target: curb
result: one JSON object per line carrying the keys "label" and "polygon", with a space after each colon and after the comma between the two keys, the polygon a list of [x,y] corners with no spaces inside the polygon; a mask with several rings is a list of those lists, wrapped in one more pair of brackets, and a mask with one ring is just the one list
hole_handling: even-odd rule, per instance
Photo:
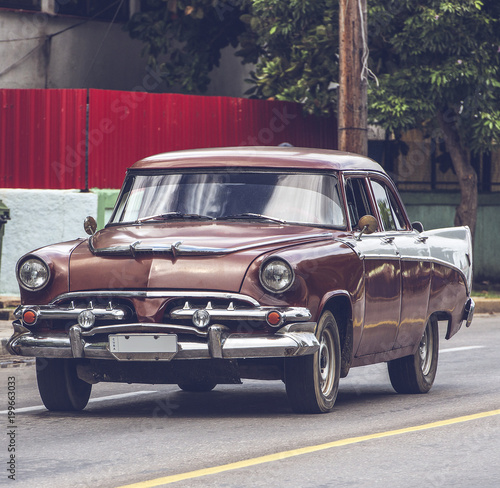
{"label": "curb", "polygon": [[19,297],[4,296],[0,296],[0,309],[3,308],[16,308],[21,302]]}
{"label": "curb", "polygon": [[491,314],[500,313],[500,299],[495,299],[479,297],[473,297],[475,304],[475,313],[480,313]]}

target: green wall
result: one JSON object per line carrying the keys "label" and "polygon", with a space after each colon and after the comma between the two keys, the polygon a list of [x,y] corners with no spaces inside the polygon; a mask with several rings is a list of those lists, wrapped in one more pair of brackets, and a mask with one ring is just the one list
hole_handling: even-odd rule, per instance
{"label": "green wall", "polygon": [[92,192],[98,194],[98,213],[96,218],[97,222],[98,229],[102,229],[110,219],[115,203],[119,194],[120,190],[110,189],[97,189],[93,188]]}

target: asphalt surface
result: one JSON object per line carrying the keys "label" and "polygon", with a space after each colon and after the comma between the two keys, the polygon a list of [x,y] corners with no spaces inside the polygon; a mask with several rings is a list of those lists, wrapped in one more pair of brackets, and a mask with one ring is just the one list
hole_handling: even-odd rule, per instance
{"label": "asphalt surface", "polygon": [[[189,393],[181,391],[176,385],[153,385],[100,383],[94,386],[89,404],[84,411],[75,413],[48,412],[43,406],[37,392],[34,367],[0,369],[0,384],[12,387],[15,394],[15,487],[20,488],[130,488],[160,487],[172,484],[179,488],[235,488],[252,487],[349,488],[361,486],[392,488],[411,488],[451,486],[461,488],[497,488],[500,471],[497,458],[500,450],[500,377],[497,346],[500,340],[499,315],[478,314],[469,329],[463,329],[449,341],[444,340],[445,327],[441,327],[438,374],[433,389],[426,395],[397,395],[390,386],[386,365],[380,364],[354,369],[341,381],[339,395],[334,411],[324,415],[296,415],[291,412],[282,382],[248,380],[242,385],[220,385],[210,393]],[[0,397],[0,417],[8,427],[6,389]],[[8,437],[5,429],[1,461],[6,467]],[[11,483],[5,470],[0,485]]]}

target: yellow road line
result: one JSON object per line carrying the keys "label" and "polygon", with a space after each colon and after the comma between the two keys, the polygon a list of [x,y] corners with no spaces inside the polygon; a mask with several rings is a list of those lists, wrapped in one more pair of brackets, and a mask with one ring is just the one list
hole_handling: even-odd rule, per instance
{"label": "yellow road line", "polygon": [[116,488],[151,488],[169,484],[189,479],[198,478],[210,475],[276,461],[337,447],[393,436],[457,424],[469,421],[493,416],[500,415],[500,409],[445,420],[411,427],[345,439],[276,453],[227,464],[164,477],[122,486]]}

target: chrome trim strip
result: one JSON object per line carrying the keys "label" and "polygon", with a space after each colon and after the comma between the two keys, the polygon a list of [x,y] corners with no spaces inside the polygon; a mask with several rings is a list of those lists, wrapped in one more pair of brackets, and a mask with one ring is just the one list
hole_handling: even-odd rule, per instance
{"label": "chrome trim strip", "polygon": [[245,301],[257,307],[260,306],[259,302],[253,298],[249,296],[236,293],[226,292],[215,292],[209,291],[205,292],[187,291],[180,290],[178,291],[150,291],[132,290],[128,291],[120,290],[88,290],[84,291],[70,292],[59,295],[50,302],[48,306],[55,305],[61,301],[74,298],[99,297],[136,298],[177,298],[181,299],[190,298],[200,298],[207,299],[214,298]]}
{"label": "chrome trim strip", "polygon": [[82,337],[90,337],[99,334],[108,334],[132,332],[172,333],[185,333],[199,336],[200,337],[205,337],[208,335],[208,331],[202,331],[193,326],[188,326],[172,324],[144,323],[130,323],[126,324],[120,324],[95,327],[89,330],[82,331]]}
{"label": "chrome trim strip", "polygon": [[36,315],[36,321],[32,324],[26,324],[31,326],[36,324],[40,320],[58,320],[56,319],[68,320],[72,319],[77,320],[80,313],[86,310],[92,311],[96,317],[97,320],[124,320],[126,315],[126,311],[118,307],[112,309],[100,308],[59,308],[52,304],[47,305],[36,305],[32,306],[28,305],[18,307],[15,312],[17,317],[22,319],[22,317],[27,310],[32,310]]}
{"label": "chrome trim strip", "polygon": [[[310,321],[312,316],[308,308],[298,307],[292,307],[285,309],[278,307],[260,307],[257,309],[237,309],[233,310],[221,309],[214,309],[204,308],[209,314],[211,320],[258,320],[265,321],[268,313],[272,311],[277,311],[282,314],[283,321]],[[193,308],[187,309],[184,308],[171,311],[170,316],[174,319],[187,319],[191,318],[197,309]]]}
{"label": "chrome trim strip", "polygon": [[438,264],[454,270],[460,274],[464,280],[468,293],[470,293],[469,279],[468,278],[462,269],[449,262],[430,256],[414,256],[395,254],[397,255],[379,254],[363,254],[360,250],[356,248],[355,244],[349,241],[349,240],[337,238],[336,240],[346,245],[354,251],[361,260],[374,260],[379,259],[405,261],[412,261]]}
{"label": "chrome trim strip", "polygon": [[262,357],[288,357],[312,354],[319,350],[320,345],[314,334],[305,332],[300,333],[293,333],[279,334],[265,337],[251,336],[240,334],[232,334],[226,340],[223,347],[223,357],[232,359]]}
{"label": "chrome trim strip", "polygon": [[121,255],[134,256],[139,253],[170,253],[175,257],[186,255],[220,255],[233,253],[243,251],[257,247],[287,243],[296,241],[297,242],[313,239],[331,238],[333,233],[322,233],[320,234],[311,234],[298,237],[296,236],[256,242],[232,248],[213,248],[198,246],[181,245],[177,242],[173,244],[161,245],[140,246],[141,241],[134,242],[129,245],[103,248],[96,248],[93,243],[93,239],[89,238],[89,249],[95,255]]}
{"label": "chrome trim strip", "polygon": [[[200,342],[178,341],[178,353],[173,356],[173,360],[190,359],[207,359],[218,357],[231,359],[299,356],[313,354],[319,349],[320,345],[314,333],[309,331],[316,327],[316,323],[300,323],[296,331],[293,323],[272,334],[253,335],[249,334],[227,334],[224,326],[212,326],[212,337],[210,342]],[[9,340],[8,347],[12,354],[24,356],[67,358],[82,357],[100,359],[117,359],[109,351],[108,342],[88,343],[82,338],[83,351],[76,345],[72,345],[78,338],[77,331],[73,332],[72,340],[68,335],[44,333],[33,334],[25,328],[19,329]],[[142,353],[135,358],[132,354],[122,360],[156,360],[153,353],[149,358]],[[220,339],[221,349],[217,346]]]}

